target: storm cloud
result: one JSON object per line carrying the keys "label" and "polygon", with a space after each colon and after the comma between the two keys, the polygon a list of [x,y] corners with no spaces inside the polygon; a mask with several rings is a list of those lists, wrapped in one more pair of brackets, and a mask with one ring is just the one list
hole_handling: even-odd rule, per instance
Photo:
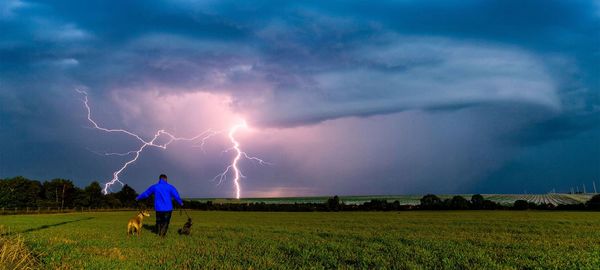
{"label": "storm cloud", "polygon": [[[105,1],[33,1],[7,0],[0,5],[0,178],[21,175],[42,179],[65,176],[83,185],[93,180],[107,181],[123,159],[94,155],[94,151],[129,151],[137,143],[123,136],[108,135],[89,128],[76,87],[88,90],[94,115],[104,126],[128,128],[148,137],[161,127],[187,136],[209,128],[224,129],[243,117],[253,128],[240,138],[247,151],[276,162],[268,167],[244,162],[246,196],[445,192],[543,192],[587,183],[600,177],[600,18],[599,5],[592,1],[498,1],[449,3],[445,1],[383,1],[376,4],[357,1],[308,1],[300,3],[273,1],[131,1],[116,4]],[[151,149],[123,176],[125,181],[140,189],[165,170],[178,185],[186,185],[186,196],[231,196],[230,183],[215,184],[209,180],[222,170],[230,156],[220,153],[229,146],[224,138],[217,138],[203,150],[180,143],[167,150]]]}

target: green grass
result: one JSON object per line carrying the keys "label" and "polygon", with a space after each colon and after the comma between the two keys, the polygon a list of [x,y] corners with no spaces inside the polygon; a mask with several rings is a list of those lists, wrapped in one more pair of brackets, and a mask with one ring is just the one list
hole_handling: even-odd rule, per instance
{"label": "green grass", "polygon": [[[600,263],[600,212],[485,211],[447,211],[441,212],[413,211],[409,212],[270,213],[266,212],[192,212],[194,223],[191,237],[178,236],[175,232],[185,221],[185,217],[175,212],[168,235],[164,240],[144,229],[140,238],[126,236],[126,224],[133,212],[76,213],[70,214],[8,216],[0,216],[0,224],[24,236],[27,244],[46,268],[127,269],[236,268],[379,268],[412,269],[432,268],[443,269],[550,269],[598,269]],[[154,223],[154,212],[145,221],[146,225]]]}

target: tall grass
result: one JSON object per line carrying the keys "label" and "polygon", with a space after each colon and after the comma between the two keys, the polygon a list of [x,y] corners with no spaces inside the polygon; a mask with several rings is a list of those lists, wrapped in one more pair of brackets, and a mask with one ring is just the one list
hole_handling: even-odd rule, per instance
{"label": "tall grass", "polygon": [[[310,269],[553,269],[600,269],[600,216],[597,212],[529,211],[412,211],[390,212],[245,212],[187,211],[194,221],[191,236],[180,236],[176,232],[187,220],[187,216],[174,213],[168,235],[162,238],[150,232],[146,225],[140,237],[126,237],[126,221],[137,213],[132,212],[108,212],[1,216],[0,224],[20,232],[42,268],[49,269]],[[147,225],[153,225],[155,214],[151,212],[151,217],[144,220]]]}
{"label": "tall grass", "polygon": [[22,236],[18,235],[11,235],[5,228],[0,226],[0,269],[36,269],[38,265],[37,260],[27,247]]}

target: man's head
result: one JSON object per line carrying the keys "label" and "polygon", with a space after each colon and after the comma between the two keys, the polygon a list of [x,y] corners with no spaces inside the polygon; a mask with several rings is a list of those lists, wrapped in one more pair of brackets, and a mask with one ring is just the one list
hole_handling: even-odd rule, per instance
{"label": "man's head", "polygon": [[168,179],[166,175],[165,174],[161,174],[159,177],[159,180],[162,180],[167,181]]}

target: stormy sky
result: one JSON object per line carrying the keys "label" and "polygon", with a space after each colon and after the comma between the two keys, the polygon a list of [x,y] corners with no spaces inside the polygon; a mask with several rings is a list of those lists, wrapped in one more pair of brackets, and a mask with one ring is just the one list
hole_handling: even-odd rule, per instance
{"label": "stormy sky", "polygon": [[[600,3],[596,1],[276,1],[52,1],[0,0],[0,177],[22,176],[40,180],[66,177],[82,187],[95,180],[105,183],[130,156],[105,156],[101,153],[133,151],[141,142],[121,134],[108,134],[90,127],[78,88],[87,90],[93,118],[103,127],[128,129],[149,140],[159,128],[188,138],[207,129],[225,130],[245,119],[251,127],[235,134],[244,151],[272,163],[262,166],[250,160],[241,160],[243,197],[280,196],[441,193],[508,193],[566,191],[578,185],[600,185]],[[230,179],[219,184],[211,179],[226,168],[234,154],[226,134],[209,139],[203,149],[195,142],[174,142],[166,150],[150,147],[120,177],[139,191],[155,181],[159,174],[165,172],[185,197],[231,197],[235,194]]]}

